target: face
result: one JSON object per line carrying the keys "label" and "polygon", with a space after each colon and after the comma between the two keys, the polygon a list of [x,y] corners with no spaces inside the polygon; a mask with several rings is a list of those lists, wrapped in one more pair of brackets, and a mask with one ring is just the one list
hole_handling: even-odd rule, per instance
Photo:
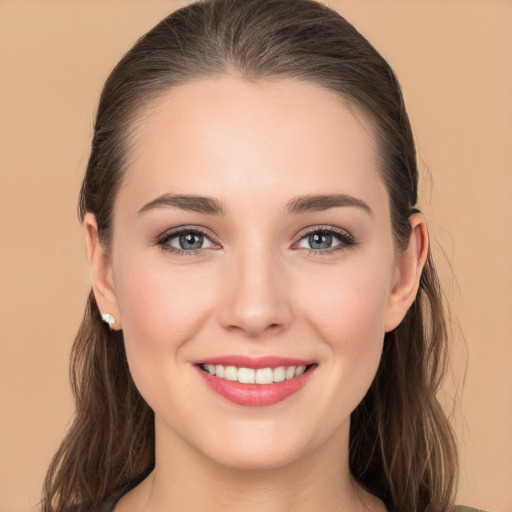
{"label": "face", "polygon": [[250,83],[229,75],[200,80],[174,88],[150,107],[135,137],[125,178],[114,205],[113,239],[105,273],[108,290],[103,293],[99,284],[94,285],[101,310],[114,312],[123,331],[128,361],[136,385],[156,416],[157,441],[197,453],[231,467],[276,467],[310,455],[327,443],[348,442],[349,416],[369,388],[379,363],[385,332],[395,327],[408,308],[397,299],[401,282],[401,262],[394,249],[387,190],[379,174],[374,138],[366,120],[342,103],[339,97],[311,83],[285,80]]}

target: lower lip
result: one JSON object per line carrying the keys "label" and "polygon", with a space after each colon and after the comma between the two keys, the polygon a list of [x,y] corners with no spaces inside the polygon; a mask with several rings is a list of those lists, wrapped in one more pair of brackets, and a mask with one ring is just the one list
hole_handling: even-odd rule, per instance
{"label": "lower lip", "polygon": [[214,391],[235,404],[249,406],[268,406],[282,401],[296,393],[303,388],[316,369],[316,365],[309,368],[300,376],[280,382],[269,384],[246,384],[217,377],[212,375],[198,367],[196,367],[199,373],[207,385]]}

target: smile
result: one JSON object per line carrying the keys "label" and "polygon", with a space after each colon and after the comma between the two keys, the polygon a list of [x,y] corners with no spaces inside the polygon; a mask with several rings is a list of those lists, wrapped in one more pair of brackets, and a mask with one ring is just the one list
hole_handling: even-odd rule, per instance
{"label": "smile", "polygon": [[257,369],[242,367],[207,364],[202,364],[201,368],[213,376],[231,381],[237,381],[246,384],[256,384],[261,385],[270,384],[292,379],[301,375],[306,371],[307,366],[282,366],[275,368],[270,367]]}
{"label": "smile", "polygon": [[244,356],[226,356],[219,358],[211,358],[206,361],[196,362],[195,365],[201,378],[211,390],[233,403],[248,406],[268,406],[280,402],[297,393],[304,387],[319,365],[311,361],[277,357],[252,358]]}

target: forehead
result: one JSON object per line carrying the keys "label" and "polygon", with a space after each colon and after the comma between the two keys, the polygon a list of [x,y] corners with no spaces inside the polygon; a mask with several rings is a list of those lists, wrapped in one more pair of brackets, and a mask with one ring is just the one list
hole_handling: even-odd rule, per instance
{"label": "forehead", "polygon": [[312,193],[350,193],[361,196],[366,187],[367,200],[373,194],[371,189],[383,187],[377,167],[375,140],[369,122],[355,108],[351,108],[339,95],[312,83],[293,79],[264,80],[252,82],[230,74],[219,77],[200,79],[173,88],[152,103],[138,120],[131,146],[123,188],[132,190],[131,201],[139,203],[163,193],[191,193],[241,201],[274,198]]}

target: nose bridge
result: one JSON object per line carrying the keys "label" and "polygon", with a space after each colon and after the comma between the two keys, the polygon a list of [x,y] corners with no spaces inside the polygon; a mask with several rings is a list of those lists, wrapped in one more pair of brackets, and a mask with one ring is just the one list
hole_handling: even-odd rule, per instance
{"label": "nose bridge", "polygon": [[271,331],[276,332],[286,327],[291,319],[291,309],[286,292],[285,275],[280,259],[269,242],[262,241],[256,242],[252,237],[252,242],[243,244],[233,252],[226,269],[226,289],[225,299],[221,309],[221,322],[226,329],[243,331],[247,336],[256,337]]}

